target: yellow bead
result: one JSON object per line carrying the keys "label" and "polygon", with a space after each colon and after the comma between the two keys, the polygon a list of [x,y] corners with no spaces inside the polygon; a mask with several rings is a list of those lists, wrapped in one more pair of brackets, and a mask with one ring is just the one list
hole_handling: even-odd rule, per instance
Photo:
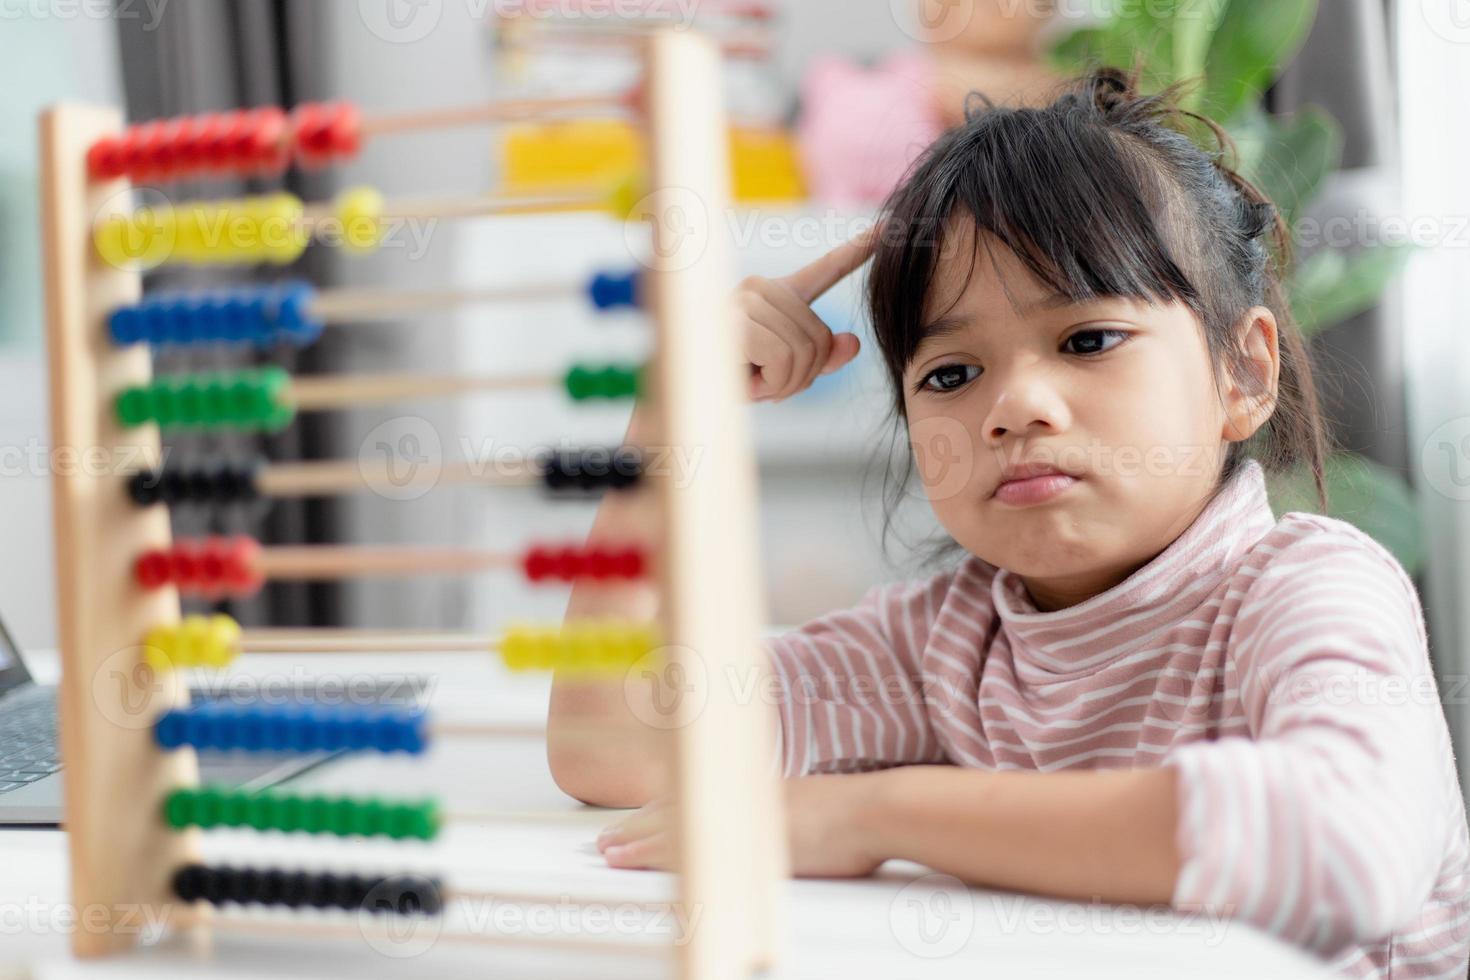
{"label": "yellow bead", "polygon": [[228,616],[219,613],[208,618],[198,662],[204,665],[222,667],[233,661],[239,652],[241,629],[238,623]]}
{"label": "yellow bead", "polygon": [[502,640],[501,647],[502,659],[508,669],[515,671],[524,671],[532,669],[535,652],[535,641],[531,631],[527,627],[514,626],[507,630]]}
{"label": "yellow bead", "polygon": [[174,626],[160,626],[151,630],[145,640],[145,662],[158,673],[171,671],[175,666],[175,658],[177,634]]}
{"label": "yellow bead", "polygon": [[608,211],[615,220],[626,222],[643,220],[646,216],[646,209],[640,209],[639,204],[647,195],[640,180],[635,177],[629,177],[615,184],[607,199],[606,206]]}
{"label": "yellow bead", "polygon": [[146,208],[127,215],[111,215],[96,226],[93,233],[94,246],[103,261],[116,268],[152,268],[172,258],[178,232],[177,214],[170,208],[153,209]]}
{"label": "yellow bead", "polygon": [[384,233],[382,216],[385,209],[385,201],[381,192],[369,187],[357,187],[349,190],[340,195],[337,201],[337,216],[342,228],[342,246],[347,252],[364,253],[375,251],[381,243]]}
{"label": "yellow bead", "polygon": [[303,254],[309,242],[309,235],[304,223],[304,204],[292,194],[281,193],[251,200],[248,212],[254,234],[258,243],[256,255],[259,261],[282,265],[292,263]]}

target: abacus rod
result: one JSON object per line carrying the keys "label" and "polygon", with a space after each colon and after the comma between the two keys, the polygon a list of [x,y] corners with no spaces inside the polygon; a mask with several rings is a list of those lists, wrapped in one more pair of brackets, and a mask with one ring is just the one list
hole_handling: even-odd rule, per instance
{"label": "abacus rod", "polygon": [[394,113],[378,113],[363,119],[361,130],[364,139],[380,136],[433,129],[454,128],[492,123],[528,121],[548,115],[596,110],[626,110],[630,108],[630,93],[506,100],[478,105]]}
{"label": "abacus rod", "polygon": [[293,378],[285,390],[284,400],[299,410],[325,410],[350,408],[363,403],[393,402],[421,398],[437,398],[484,391],[517,391],[560,387],[564,380],[558,376],[536,375],[483,377],[479,376],[390,374],[386,375],[358,375],[346,377],[325,377]]}
{"label": "abacus rod", "polygon": [[255,570],[269,580],[313,580],[327,578],[355,578],[411,572],[418,573],[463,573],[514,567],[520,562],[519,555],[501,551],[449,548],[311,545],[307,546],[270,546],[261,549],[254,563]]}
{"label": "abacus rod", "polygon": [[450,652],[488,653],[500,648],[500,638],[482,634],[410,631],[251,629],[242,633],[240,651],[245,654],[300,654],[319,653],[388,654]]}
{"label": "abacus rod", "polygon": [[[529,946],[552,949],[640,955],[670,956],[672,947],[645,943],[623,943],[594,939],[563,939],[525,934],[484,934],[467,932],[445,931],[434,937],[438,941],[504,946]],[[339,924],[318,921],[306,922],[242,918],[226,915],[214,915],[200,928],[263,935],[284,935],[308,938],[336,938],[362,940],[369,934],[369,925],[359,919]],[[392,924],[385,922],[378,927],[386,942],[402,944],[404,936]]]}
{"label": "abacus rod", "polygon": [[[381,212],[373,216],[377,220],[427,220],[431,219],[554,213],[560,211],[602,210],[609,206],[609,194],[603,189],[588,192],[537,196],[516,196],[482,195],[442,197],[407,198],[387,201]],[[324,222],[337,220],[336,202],[319,202],[305,207],[302,213],[302,225],[310,231]]]}
{"label": "abacus rod", "polygon": [[490,460],[480,461],[465,461],[423,466],[406,476],[392,472],[387,459],[317,461],[269,464],[260,469],[256,482],[257,492],[266,497],[289,497],[360,490],[366,488],[391,486],[396,490],[447,483],[476,483],[507,487],[533,486],[541,477],[531,461],[523,458],[515,461]]}
{"label": "abacus rod", "polygon": [[506,303],[550,301],[580,296],[583,291],[580,286],[554,282],[468,290],[436,290],[414,291],[359,289],[342,289],[319,293],[309,306],[310,314],[324,322],[335,324],[390,319],[407,314],[436,311],[483,303]]}

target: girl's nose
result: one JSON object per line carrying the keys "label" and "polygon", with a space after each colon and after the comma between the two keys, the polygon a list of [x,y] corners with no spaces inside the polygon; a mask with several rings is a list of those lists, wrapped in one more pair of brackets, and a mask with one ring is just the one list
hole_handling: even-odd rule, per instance
{"label": "girl's nose", "polygon": [[999,379],[995,397],[985,417],[982,433],[987,442],[998,443],[1008,435],[1026,436],[1035,431],[1062,431],[1069,423],[1069,412],[1063,395],[1041,369],[1033,368],[1009,371]]}

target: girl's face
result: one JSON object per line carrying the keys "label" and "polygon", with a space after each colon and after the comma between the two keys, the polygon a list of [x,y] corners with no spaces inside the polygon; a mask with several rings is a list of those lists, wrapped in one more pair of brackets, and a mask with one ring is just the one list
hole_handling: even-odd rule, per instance
{"label": "girl's face", "polygon": [[[1200,321],[1180,301],[1161,306],[1115,297],[1075,305],[1036,279],[1007,247],[993,239],[976,253],[975,233],[956,226],[948,237],[926,308],[928,331],[904,373],[907,419],[920,475],[940,524],[970,553],[1020,576],[1040,609],[1064,608],[1112,587],[1168,546],[1204,509],[1221,469],[1229,441],[1248,437],[1269,413],[1246,416],[1241,397],[1222,375],[1223,400],[1217,392]],[[1046,500],[1025,502],[994,495],[1006,469],[1032,463],[1046,464],[1078,478]],[[1275,391],[1275,322],[1268,310],[1255,309],[1252,332],[1270,352],[1270,391]]]}

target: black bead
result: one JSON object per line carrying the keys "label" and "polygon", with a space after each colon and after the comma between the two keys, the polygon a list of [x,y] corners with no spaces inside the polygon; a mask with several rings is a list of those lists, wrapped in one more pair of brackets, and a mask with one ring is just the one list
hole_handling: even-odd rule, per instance
{"label": "black bead", "polygon": [[269,869],[261,872],[258,895],[258,899],[262,904],[269,905],[281,904],[285,893],[287,873],[277,869]]}
{"label": "black bead", "polygon": [[139,507],[153,506],[161,501],[160,474],[155,471],[140,471],[129,478],[127,486],[129,497]]}
{"label": "black bead", "polygon": [[204,878],[208,876],[208,869],[198,864],[190,864],[179,868],[175,873],[172,879],[172,886],[176,896],[182,901],[191,903],[199,900],[203,895],[201,886]]}

